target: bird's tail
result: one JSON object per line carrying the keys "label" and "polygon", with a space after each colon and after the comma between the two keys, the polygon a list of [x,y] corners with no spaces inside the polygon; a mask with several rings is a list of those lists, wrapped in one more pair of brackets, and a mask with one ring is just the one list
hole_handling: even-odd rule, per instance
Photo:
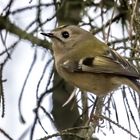
{"label": "bird's tail", "polygon": [[127,79],[127,77],[124,82],[126,82],[124,84],[128,85],[130,87],[138,93],[140,94],[140,82],[135,79],[131,78]]}

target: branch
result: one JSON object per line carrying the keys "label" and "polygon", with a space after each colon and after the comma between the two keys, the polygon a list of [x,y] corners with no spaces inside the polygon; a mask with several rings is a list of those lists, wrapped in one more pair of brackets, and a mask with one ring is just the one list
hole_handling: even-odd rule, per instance
{"label": "branch", "polygon": [[16,35],[20,38],[24,40],[28,40],[29,41],[33,43],[31,44],[37,44],[35,45],[42,46],[43,48],[50,49],[51,49],[50,44],[48,41],[40,39],[34,36],[32,35],[34,34],[28,33],[25,31],[21,29],[12,23],[11,22],[10,20],[2,16],[0,16],[0,30],[3,30],[4,29],[11,33]]}

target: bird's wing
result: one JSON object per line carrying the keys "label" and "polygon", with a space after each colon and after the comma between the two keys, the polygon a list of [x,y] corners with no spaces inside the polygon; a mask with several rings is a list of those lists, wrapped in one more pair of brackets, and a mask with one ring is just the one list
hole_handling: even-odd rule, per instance
{"label": "bird's wing", "polygon": [[63,67],[69,71],[72,72],[81,72],[96,73],[113,74],[117,75],[121,75],[130,77],[139,78],[139,73],[137,69],[130,63],[122,57],[116,52],[114,50],[110,50],[109,54],[104,56],[89,57],[83,58],[78,61],[69,61],[69,60],[64,62]]}

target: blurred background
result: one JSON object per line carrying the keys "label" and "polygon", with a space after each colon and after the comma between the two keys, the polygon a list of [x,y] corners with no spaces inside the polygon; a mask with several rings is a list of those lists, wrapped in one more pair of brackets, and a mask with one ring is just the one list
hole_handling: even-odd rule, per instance
{"label": "blurred background", "polygon": [[[75,93],[75,96],[71,102],[63,108],[62,106],[71,94],[74,88],[59,77],[55,69],[54,64],[53,53],[51,49],[51,41],[40,34],[42,32],[48,32],[61,25],[68,24],[77,25],[91,32],[99,39],[109,45],[109,47],[114,49],[128,60],[139,68],[140,50],[140,1],[138,0],[54,0],[2,0],[0,2],[0,96],[1,100],[0,113],[0,139],[3,140],[44,140],[48,139],[55,140],[77,140],[81,139],[90,140],[108,140],[129,139],[134,140],[140,138],[140,94],[138,94],[131,89],[124,85],[115,92],[111,93],[105,97],[99,97],[99,100],[93,93],[83,93],[78,88]],[[92,116],[94,120],[88,120]]]}

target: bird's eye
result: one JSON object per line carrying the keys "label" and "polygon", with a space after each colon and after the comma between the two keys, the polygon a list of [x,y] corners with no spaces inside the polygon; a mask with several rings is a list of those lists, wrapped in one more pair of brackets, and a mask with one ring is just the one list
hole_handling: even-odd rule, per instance
{"label": "bird's eye", "polygon": [[69,37],[69,33],[67,31],[63,31],[62,33],[62,37],[66,39],[67,38]]}

